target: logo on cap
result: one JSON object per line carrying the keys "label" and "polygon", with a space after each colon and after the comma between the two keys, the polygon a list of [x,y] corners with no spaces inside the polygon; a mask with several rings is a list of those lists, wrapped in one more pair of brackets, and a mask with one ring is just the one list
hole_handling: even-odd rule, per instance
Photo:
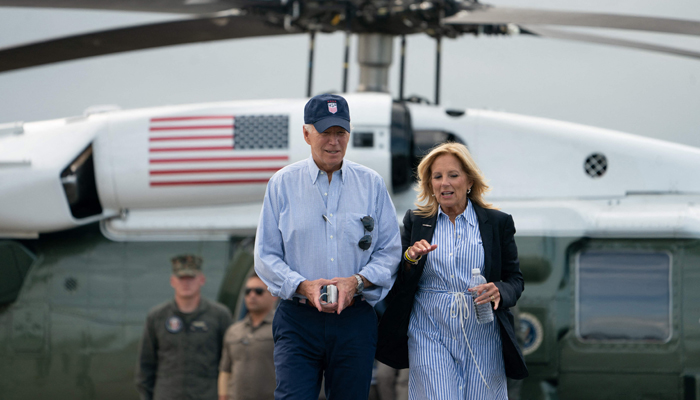
{"label": "logo on cap", "polygon": [[337,108],[337,102],[333,101],[329,101],[328,104],[328,108],[329,112],[333,114],[337,113],[338,109]]}

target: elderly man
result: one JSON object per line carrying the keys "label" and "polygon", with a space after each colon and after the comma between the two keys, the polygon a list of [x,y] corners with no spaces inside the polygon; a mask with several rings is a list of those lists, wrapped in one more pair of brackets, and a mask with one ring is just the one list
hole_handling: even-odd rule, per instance
{"label": "elderly man", "polygon": [[273,311],[277,298],[271,295],[262,281],[257,275],[253,275],[248,278],[244,291],[245,295],[245,303],[248,313],[244,319],[231,326],[226,332],[222,357],[220,364],[219,383],[219,400],[257,400],[272,399],[275,387],[275,373],[273,357],[274,347],[272,329],[272,323]]}
{"label": "elderly man", "polygon": [[[282,298],[273,321],[277,385],[275,399],[312,399],[318,396],[324,371],[326,396],[331,400],[368,398],[377,337],[377,321],[373,306],[387,294],[393,283],[397,266],[401,258],[400,234],[395,211],[381,176],[374,171],[344,158],[350,135],[350,115],[346,100],[341,96],[325,94],[311,98],[305,106],[303,134],[311,149],[311,157],[286,167],[271,177],[266,191],[255,243],[255,270],[273,294]],[[338,290],[338,302],[329,304],[320,301],[321,289],[327,285],[335,285]]]}
{"label": "elderly man", "polygon": [[174,299],[152,309],[148,314],[139,351],[139,361],[137,365],[136,384],[142,400],[169,400],[188,399],[217,400],[217,378],[224,334],[231,323],[230,311],[222,305],[202,298],[200,289],[206,281],[201,269],[202,263],[201,258],[193,255],[183,255],[172,258],[172,273],[170,281],[175,293]]}

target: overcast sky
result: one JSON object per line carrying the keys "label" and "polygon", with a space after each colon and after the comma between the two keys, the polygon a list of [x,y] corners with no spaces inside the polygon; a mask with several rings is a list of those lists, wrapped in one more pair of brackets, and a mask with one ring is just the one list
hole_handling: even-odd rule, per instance
{"label": "overcast sky", "polygon": [[[443,41],[442,104],[458,108],[486,108],[580,123],[665,139],[700,147],[700,61],[639,51],[522,36],[512,38],[468,37]],[[229,100],[301,97],[305,95],[308,36],[299,35],[290,37],[236,40],[149,50],[63,63],[0,74],[0,122],[29,121],[77,115],[91,105],[116,104],[124,108]],[[168,15],[85,11],[0,8],[0,47],[62,35],[180,17]],[[611,2],[607,0],[493,0],[490,4],[523,7],[608,12],[700,20],[700,3],[695,0],[627,0]],[[433,98],[434,56],[435,44],[428,36],[416,35],[408,38],[406,93]],[[343,34],[318,35],[313,92],[342,89]],[[630,32],[592,31],[700,51],[700,38]],[[350,91],[356,90],[358,77],[355,37],[353,44]],[[397,95],[398,65],[395,61],[391,74],[391,91]]]}

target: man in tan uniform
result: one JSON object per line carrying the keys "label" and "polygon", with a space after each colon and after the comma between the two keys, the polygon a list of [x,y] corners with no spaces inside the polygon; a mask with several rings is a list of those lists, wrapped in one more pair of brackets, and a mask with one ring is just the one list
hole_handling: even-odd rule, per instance
{"label": "man in tan uniform", "polygon": [[256,274],[247,280],[245,291],[245,304],[249,312],[244,319],[234,324],[226,331],[222,355],[219,370],[218,388],[219,400],[273,399],[276,385],[274,359],[273,360],[274,344],[272,331],[273,311],[277,298],[270,294],[265,285]]}

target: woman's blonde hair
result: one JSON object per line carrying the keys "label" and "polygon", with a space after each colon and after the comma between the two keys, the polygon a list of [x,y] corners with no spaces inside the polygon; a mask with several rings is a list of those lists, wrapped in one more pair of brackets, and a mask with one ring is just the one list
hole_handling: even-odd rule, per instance
{"label": "woman's blonde hair", "polygon": [[496,209],[493,205],[484,201],[483,195],[490,190],[482,173],[466,147],[459,143],[449,142],[437,146],[430,151],[421,161],[418,167],[417,172],[418,184],[416,189],[418,192],[418,201],[415,203],[418,208],[417,215],[424,217],[431,217],[437,213],[439,205],[436,199],[433,195],[432,186],[432,177],[431,168],[436,159],[443,155],[450,154],[456,157],[462,165],[462,168],[472,182],[471,192],[467,196],[471,201],[483,208]]}

